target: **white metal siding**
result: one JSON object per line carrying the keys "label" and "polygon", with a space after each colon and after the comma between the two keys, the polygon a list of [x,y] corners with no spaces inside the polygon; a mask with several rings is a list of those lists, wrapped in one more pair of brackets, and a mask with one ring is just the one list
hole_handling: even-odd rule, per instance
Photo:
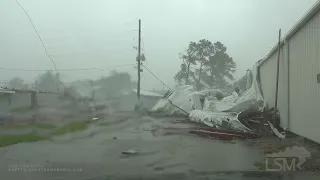
{"label": "white metal siding", "polygon": [[320,85],[317,81],[316,76],[320,71],[320,13],[318,12],[313,18],[290,39],[290,47],[289,52],[290,62],[289,60],[290,89],[289,93],[290,97],[290,130],[295,133],[320,143],[320,136],[319,132],[320,124],[320,118],[319,114],[320,110]]}
{"label": "white metal siding", "polygon": [[[268,58],[266,62],[260,66],[260,73],[261,87],[264,99],[266,102],[269,108],[274,107],[275,105],[276,84],[277,70],[277,56],[278,56],[277,52],[276,52]],[[287,45],[283,45],[280,52],[279,67],[279,78],[278,101],[278,107],[280,114],[280,126],[284,128],[287,128],[288,116],[288,98],[287,91],[288,87],[287,80],[288,69],[287,60],[287,55],[286,51]]]}
{"label": "white metal siding", "polygon": [[[279,82],[278,107],[281,119],[281,126],[297,134],[320,143],[320,136],[319,132],[320,122],[320,118],[319,114],[320,110],[320,85],[317,81],[316,76],[320,71],[320,12],[319,12],[291,37],[284,44],[281,48]],[[274,107],[275,101],[276,81],[277,59],[277,53],[273,53],[260,67],[260,73],[261,87],[264,98],[269,107]]]}
{"label": "white metal siding", "polygon": [[261,87],[264,99],[266,102],[269,108],[272,107],[274,107],[275,103],[276,82],[277,60],[277,54],[275,53],[268,59],[267,59],[265,63],[261,66],[260,67],[260,75]]}
{"label": "white metal siding", "polygon": [[280,52],[279,69],[279,80],[278,99],[278,106],[280,117],[280,126],[284,128],[288,128],[288,120],[289,122],[288,115],[288,56],[287,52],[288,44],[283,45]]}

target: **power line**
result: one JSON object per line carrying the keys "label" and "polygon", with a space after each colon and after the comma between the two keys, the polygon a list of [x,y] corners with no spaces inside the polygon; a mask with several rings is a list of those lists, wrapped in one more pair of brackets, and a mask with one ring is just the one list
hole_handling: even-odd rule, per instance
{"label": "power line", "polygon": [[[16,2],[19,6],[24,12],[27,16],[35,31],[42,45],[47,56],[52,62],[52,63],[54,66],[54,70],[58,73],[57,67],[53,59],[49,54],[45,45],[40,35],[33,22],[31,18],[27,12],[20,3],[16,0]],[[86,69],[75,69],[59,70],[60,71],[76,71],[93,70],[103,70],[105,69],[95,68],[88,68]],[[2,70],[13,70],[30,71],[48,71],[46,70],[34,70],[16,69],[4,68],[0,68]],[[125,65],[122,65],[113,67],[113,68],[120,67],[128,66],[132,66],[134,64],[129,64]],[[49,70],[51,70],[50,68]]]}
{"label": "power line", "polygon": [[[0,70],[16,71],[52,71],[52,69],[22,69],[6,68],[0,68]],[[70,69],[58,70],[61,71],[80,71],[95,70],[100,70],[97,68],[89,68],[85,69]]]}
{"label": "power line", "polygon": [[114,66],[113,68],[121,67],[132,66],[136,64],[126,64],[122,65]]}
{"label": "power line", "polygon": [[[13,68],[0,68],[0,70],[13,71],[28,71],[26,72],[31,71],[31,72],[34,71],[52,71],[52,69],[29,69]],[[109,69],[95,68],[80,68],[78,69],[61,69],[58,71],[82,71],[97,70],[102,71],[109,70]],[[110,69],[119,67],[133,66],[135,64],[127,64],[123,65],[115,66],[111,68]]]}
{"label": "power line", "polygon": [[148,72],[158,80],[165,86],[169,89],[171,90],[172,89],[168,86],[161,80],[153,73],[149,70],[146,66],[142,65]]}
{"label": "power line", "polygon": [[27,16],[35,31],[38,37],[41,42],[45,52],[48,58],[50,59],[54,66],[56,73],[58,73],[57,70],[57,69],[56,65],[54,61],[48,53],[43,41],[33,22],[32,20],[26,11],[23,7],[18,1],[19,0],[16,0],[16,2],[24,12]]}

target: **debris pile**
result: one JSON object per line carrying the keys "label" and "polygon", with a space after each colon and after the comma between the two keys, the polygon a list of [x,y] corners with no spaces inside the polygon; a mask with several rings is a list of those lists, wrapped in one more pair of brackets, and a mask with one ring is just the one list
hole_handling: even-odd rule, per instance
{"label": "debris pile", "polygon": [[183,86],[181,86],[176,88],[173,92],[168,91],[163,98],[159,100],[157,104],[150,110],[154,112],[155,112],[159,111],[164,112],[169,115],[187,115],[195,108],[199,108],[200,110],[200,107],[196,107],[199,103],[195,101],[199,100],[197,99],[195,94],[196,92],[193,88],[193,86],[187,85]]}
{"label": "debris pile", "polygon": [[[279,125],[279,117],[278,112],[275,112],[274,108],[270,108],[272,109],[266,110],[263,112],[255,112],[245,111],[239,114],[238,118],[240,121],[242,123],[251,129],[255,130],[256,133],[260,136],[267,136],[273,133],[270,125],[270,123],[274,123],[277,128]],[[276,113],[276,118],[275,116]]]}
{"label": "debris pile", "polygon": [[222,98],[218,98],[217,95],[223,93],[216,89],[212,89],[201,91],[195,91],[192,86],[186,85],[178,87],[175,91],[167,93],[151,110],[155,112],[163,112],[169,115],[179,114],[182,115],[187,115],[191,121],[203,124],[211,128],[208,130],[195,130],[189,133],[200,134],[207,133],[211,136],[236,137],[253,137],[266,136],[272,134],[272,132],[281,138],[286,137],[282,134],[271,124],[276,121],[275,126],[279,125],[278,115],[274,117],[275,114],[274,109],[266,110],[266,106],[261,93],[258,75],[258,64],[255,64],[252,69],[247,75],[247,89],[242,94],[237,89],[230,95]]}
{"label": "debris pile", "polygon": [[214,89],[199,91],[194,90],[193,86],[189,85],[183,85],[178,87],[173,91],[169,91],[165,94],[163,98],[159,100],[151,110],[151,112],[163,112],[167,114],[168,115],[184,115],[188,116],[191,111],[194,110],[203,110],[204,106],[205,97],[208,96],[215,96],[218,92],[222,92],[217,89]]}

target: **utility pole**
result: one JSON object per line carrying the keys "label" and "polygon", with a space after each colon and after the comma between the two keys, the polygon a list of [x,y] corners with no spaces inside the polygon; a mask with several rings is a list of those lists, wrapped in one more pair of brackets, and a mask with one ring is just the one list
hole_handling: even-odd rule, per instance
{"label": "utility pole", "polygon": [[140,83],[141,75],[140,77],[141,69],[141,53],[140,55],[141,51],[141,21],[139,18],[139,25],[138,40],[138,56],[137,60],[138,66],[138,79],[137,92],[137,96],[140,103]]}
{"label": "utility pole", "polygon": [[276,126],[276,122],[278,103],[278,92],[279,80],[279,76],[280,58],[281,42],[281,29],[279,29],[278,42],[277,63],[277,71],[276,84],[276,88],[275,103],[275,107],[274,118],[273,125]]}

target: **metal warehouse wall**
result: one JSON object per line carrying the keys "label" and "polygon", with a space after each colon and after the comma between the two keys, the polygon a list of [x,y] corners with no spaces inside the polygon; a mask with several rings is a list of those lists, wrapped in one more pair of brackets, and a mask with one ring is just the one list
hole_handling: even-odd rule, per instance
{"label": "metal warehouse wall", "polygon": [[[280,114],[280,126],[284,128],[288,128],[288,91],[288,66],[287,49],[288,45],[287,44],[282,47],[280,51],[279,76],[278,107]],[[277,71],[277,52],[274,52],[260,67],[260,76],[262,93],[264,98],[267,103],[267,106],[270,108],[275,106],[276,83]]]}
{"label": "metal warehouse wall", "polygon": [[[320,106],[320,85],[317,81],[316,77],[319,72],[320,74],[320,12],[318,11],[306,24],[290,37],[289,37],[281,48],[279,83],[279,95],[278,104],[281,120],[281,126],[297,134],[317,142],[320,143],[320,132],[319,134],[320,120],[319,114]],[[277,53],[275,53],[268,57],[260,66],[260,73],[262,93],[269,107],[274,107],[275,102],[276,80],[277,58]]]}
{"label": "metal warehouse wall", "polygon": [[320,85],[317,81],[316,76],[320,71],[320,11],[314,17],[289,40],[289,67],[290,87],[289,91],[290,101],[290,122],[289,126],[292,132],[308,138],[320,143],[320,135],[319,131],[320,123],[320,118],[319,114],[320,108]]}

